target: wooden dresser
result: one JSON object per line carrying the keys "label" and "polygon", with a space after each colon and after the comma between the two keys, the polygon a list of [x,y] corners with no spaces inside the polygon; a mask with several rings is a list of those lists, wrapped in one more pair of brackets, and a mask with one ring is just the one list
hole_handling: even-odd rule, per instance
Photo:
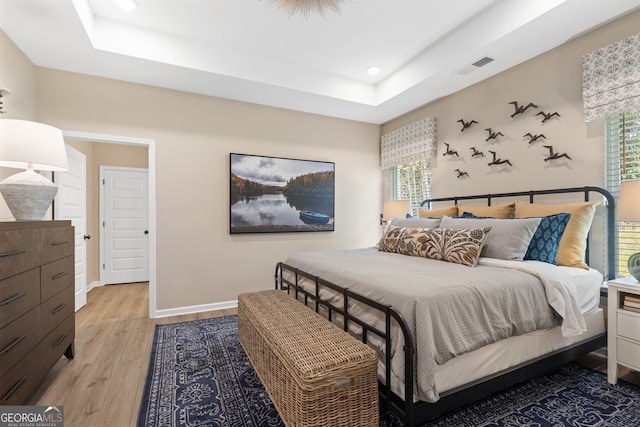
{"label": "wooden dresser", "polygon": [[74,301],[75,285],[74,246],[74,231],[70,221],[26,221],[22,222],[0,222],[0,405],[21,405],[27,401],[47,373],[63,354],[70,360],[74,357],[75,318]]}

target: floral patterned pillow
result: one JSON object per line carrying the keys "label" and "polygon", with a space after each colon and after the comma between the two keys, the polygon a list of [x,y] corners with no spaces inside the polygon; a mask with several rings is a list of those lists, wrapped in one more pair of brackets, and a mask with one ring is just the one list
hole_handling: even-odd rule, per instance
{"label": "floral patterned pillow", "polygon": [[421,229],[407,228],[397,230],[393,229],[387,230],[378,250],[413,256],[419,256],[431,259],[441,260],[473,267],[477,265],[482,247],[490,230],[490,226],[485,228],[465,229]]}

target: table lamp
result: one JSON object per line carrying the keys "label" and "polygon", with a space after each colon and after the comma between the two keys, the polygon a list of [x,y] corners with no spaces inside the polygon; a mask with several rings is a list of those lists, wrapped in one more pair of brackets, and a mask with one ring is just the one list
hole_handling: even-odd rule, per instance
{"label": "table lamp", "polygon": [[405,218],[407,214],[411,214],[411,208],[409,200],[391,200],[389,201],[385,201],[383,205],[383,213],[381,216],[381,225],[388,223],[392,219],[396,217],[400,217]]}
{"label": "table lamp", "polygon": [[[640,221],[640,181],[622,181],[620,187],[618,211],[618,221],[627,222],[635,222]],[[640,281],[640,252],[636,252],[629,257],[627,265],[628,265],[629,272],[635,279]]]}
{"label": "table lamp", "polygon": [[0,166],[14,168],[25,169],[25,171],[9,176],[0,183],[0,191],[16,221],[42,220],[57,193],[58,187],[50,180],[34,171],[66,171],[68,167],[66,151],[62,132],[57,128],[40,123],[24,120],[0,119]]}

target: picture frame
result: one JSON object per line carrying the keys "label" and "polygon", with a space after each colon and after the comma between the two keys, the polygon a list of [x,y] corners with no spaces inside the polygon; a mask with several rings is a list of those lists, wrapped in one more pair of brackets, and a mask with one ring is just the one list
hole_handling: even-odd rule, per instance
{"label": "picture frame", "polygon": [[309,232],[334,231],[335,169],[335,162],[285,158],[248,154],[230,153],[230,234],[259,233]]}

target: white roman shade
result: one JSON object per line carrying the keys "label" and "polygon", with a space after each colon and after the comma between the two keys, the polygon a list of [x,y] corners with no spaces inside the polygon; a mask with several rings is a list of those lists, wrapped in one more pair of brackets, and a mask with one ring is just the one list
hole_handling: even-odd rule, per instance
{"label": "white roman shade", "polygon": [[422,160],[432,158],[434,154],[436,145],[436,126],[434,117],[428,117],[407,125],[383,135],[381,139],[381,168],[386,169],[392,167],[416,162]]}
{"label": "white roman shade", "polygon": [[583,57],[583,97],[585,121],[587,122],[613,114],[633,109],[640,108],[640,33],[586,54]]}

